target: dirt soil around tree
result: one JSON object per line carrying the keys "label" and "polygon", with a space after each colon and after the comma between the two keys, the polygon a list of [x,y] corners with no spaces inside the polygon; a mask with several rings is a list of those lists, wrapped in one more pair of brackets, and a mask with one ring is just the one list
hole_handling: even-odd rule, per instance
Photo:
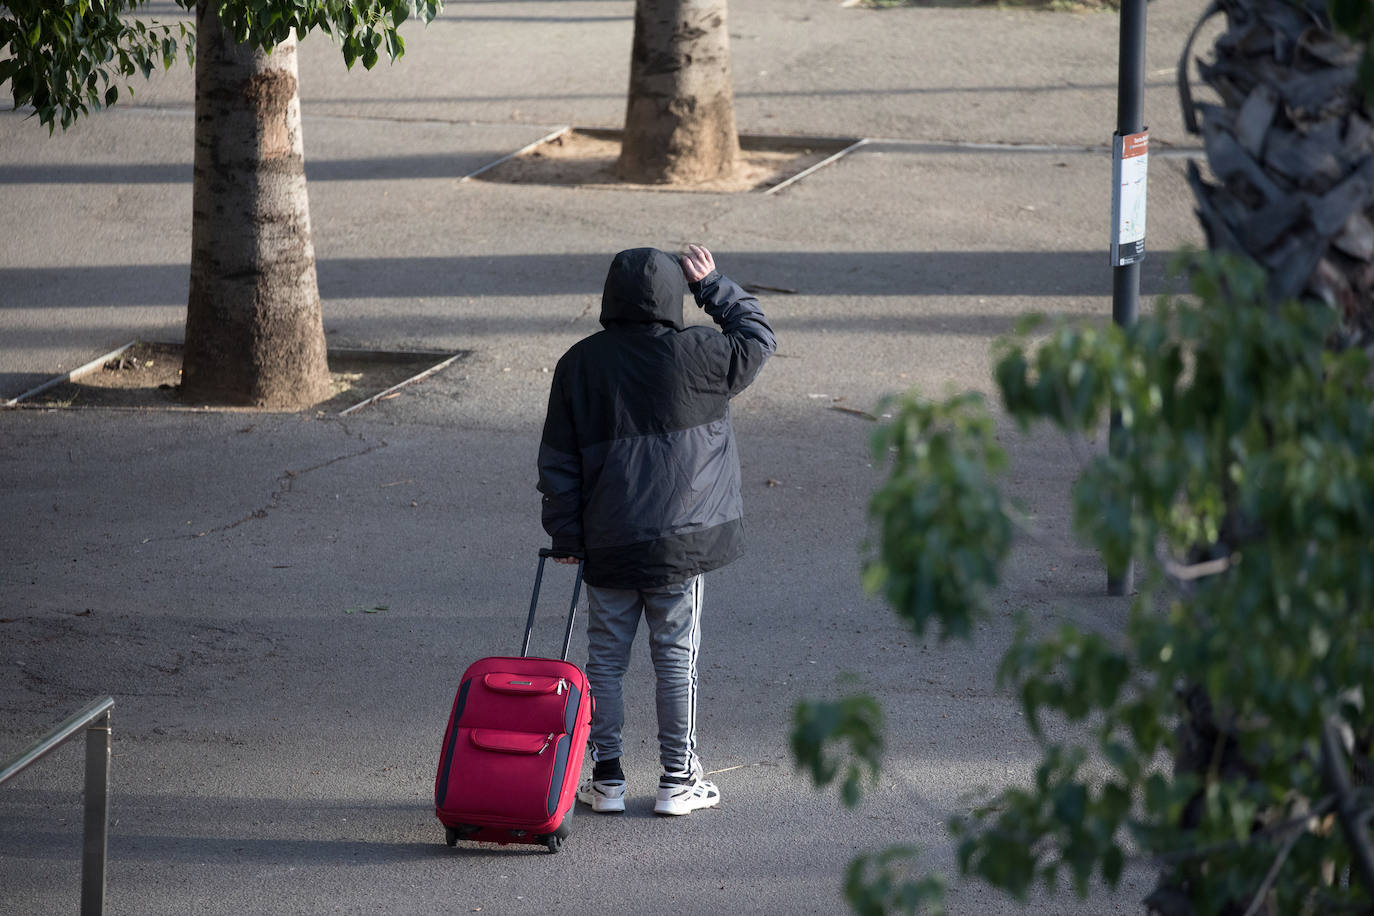
{"label": "dirt soil around tree", "polygon": [[[97,368],[49,388],[21,402],[28,407],[78,408],[211,409],[209,405],[190,403],[181,395],[182,344],[140,341]],[[406,382],[447,357],[443,354],[394,352],[331,352],[328,357],[332,396],[308,409],[332,415]]]}
{"label": "dirt soil around tree", "polygon": [[727,177],[695,184],[641,184],[623,181],[616,176],[615,167],[620,151],[620,140],[609,131],[593,132],[573,129],[559,134],[477,176],[480,180],[518,184],[538,184],[585,187],[590,189],[663,190],[732,193],[766,190],[818,163],[839,148],[835,143],[818,142],[815,148],[799,147],[769,148],[766,141],[744,145],[734,174]]}

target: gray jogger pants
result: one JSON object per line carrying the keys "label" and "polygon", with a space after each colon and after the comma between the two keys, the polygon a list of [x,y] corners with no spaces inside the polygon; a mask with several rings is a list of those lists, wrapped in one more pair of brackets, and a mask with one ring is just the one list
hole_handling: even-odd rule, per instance
{"label": "gray jogger pants", "polygon": [[624,714],[622,683],[641,614],[650,626],[650,651],[656,674],[656,697],[660,759],[667,773],[694,773],[700,766],[696,751],[696,725],[702,577],[697,576],[680,583],[645,589],[618,589],[587,586],[589,609],[587,674],[595,701],[591,732],[594,762],[621,757]]}

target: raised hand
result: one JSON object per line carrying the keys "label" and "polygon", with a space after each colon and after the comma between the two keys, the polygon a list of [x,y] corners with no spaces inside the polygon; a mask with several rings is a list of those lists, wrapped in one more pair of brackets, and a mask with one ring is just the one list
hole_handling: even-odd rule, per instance
{"label": "raised hand", "polygon": [[679,257],[684,275],[690,284],[699,282],[716,269],[713,256],[709,250],[701,245],[691,244]]}

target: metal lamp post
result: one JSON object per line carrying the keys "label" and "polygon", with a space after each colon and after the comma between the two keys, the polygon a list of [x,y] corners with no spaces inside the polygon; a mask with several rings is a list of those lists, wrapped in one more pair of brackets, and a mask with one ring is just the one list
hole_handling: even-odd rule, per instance
{"label": "metal lamp post", "polygon": [[[1143,116],[1146,18],[1146,0],[1121,0],[1120,23],[1117,128],[1114,138],[1111,260],[1113,271],[1113,321],[1122,328],[1135,324],[1139,305],[1140,268],[1145,251],[1146,174],[1148,158],[1148,136]],[[1119,410],[1112,410],[1108,447],[1114,456],[1123,456],[1129,447],[1129,437]],[[1124,570],[1108,576],[1107,591],[1112,596],[1130,595],[1134,587],[1133,563]]]}

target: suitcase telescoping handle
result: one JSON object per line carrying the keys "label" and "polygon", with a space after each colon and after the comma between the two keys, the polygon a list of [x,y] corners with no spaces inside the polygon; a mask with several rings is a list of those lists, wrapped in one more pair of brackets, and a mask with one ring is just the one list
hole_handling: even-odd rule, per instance
{"label": "suitcase telescoping handle", "polygon": [[573,553],[557,551],[543,547],[539,552],[539,560],[520,657],[528,657],[537,608],[545,562],[550,557],[573,557],[578,560],[572,598],[568,613],[561,657],[565,661],[568,657],[582,581],[584,563],[583,558]]}

